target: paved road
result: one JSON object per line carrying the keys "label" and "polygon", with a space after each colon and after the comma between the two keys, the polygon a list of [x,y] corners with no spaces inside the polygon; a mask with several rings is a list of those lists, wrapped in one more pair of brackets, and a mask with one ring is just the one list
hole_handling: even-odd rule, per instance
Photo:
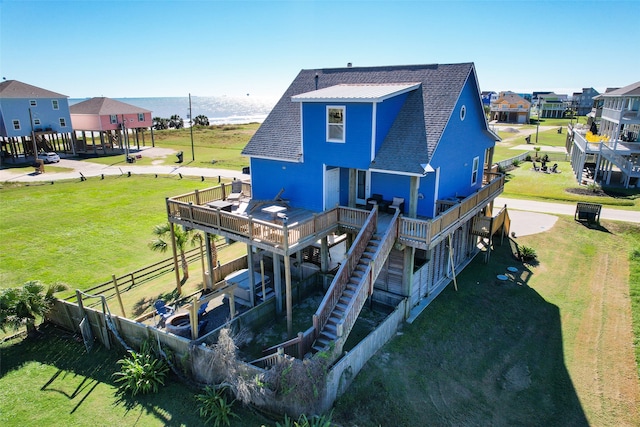
{"label": "paved road", "polygon": [[[542,213],[558,214],[569,215],[573,216],[575,214],[576,204],[574,203],[569,204],[548,202],[533,201],[527,200],[499,197],[495,199],[494,207],[500,207],[507,205],[508,210],[515,210]],[[623,210],[603,207],[601,213],[601,219],[614,220],[637,223],[640,223],[640,212],[636,211]]]}
{"label": "paved road", "polygon": [[[137,174],[152,174],[214,177],[220,176],[224,178],[248,179],[251,177],[238,171],[222,169],[191,167],[186,164],[177,164],[173,166],[158,165],[144,166],[138,166],[131,164],[112,166],[74,160],[62,159],[57,166],[73,169],[73,171],[67,172],[37,174],[33,173],[17,173],[10,169],[0,169],[0,182],[31,182],[73,179],[80,179],[80,173],[88,178],[104,175]],[[575,215],[575,203],[567,204],[535,201],[497,197],[494,207],[499,208],[505,205],[511,210],[535,213]],[[607,208],[603,208],[601,214],[602,219],[640,223],[640,212]],[[544,229],[552,225],[553,221],[543,216],[525,215],[520,214],[518,222],[522,224],[524,233],[528,234],[525,230],[535,230]],[[141,154],[152,156],[160,154],[172,154],[162,152],[163,149],[151,148]],[[536,221],[537,217],[541,220],[541,225]]]}
{"label": "paved road", "polygon": [[[57,180],[80,179],[81,174],[87,178],[105,175],[105,176],[126,174],[130,172],[134,174],[183,175],[188,176],[221,177],[225,178],[248,179],[249,175],[242,174],[242,172],[225,169],[191,167],[186,163],[167,166],[163,165],[137,166],[133,164],[104,165],[85,161],[71,160],[63,158],[56,166],[74,170],[67,172],[46,173],[47,168],[51,165],[45,165],[45,174],[27,173],[18,173],[11,169],[0,169],[0,182],[37,182]],[[167,156],[174,151],[156,148],[149,148],[141,151],[141,155],[150,157]],[[171,153],[165,153],[161,150],[170,151]]]}

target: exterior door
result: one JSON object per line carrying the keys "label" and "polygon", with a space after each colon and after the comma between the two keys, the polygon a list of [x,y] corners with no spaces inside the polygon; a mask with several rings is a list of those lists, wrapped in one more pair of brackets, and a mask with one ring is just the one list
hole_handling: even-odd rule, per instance
{"label": "exterior door", "polygon": [[370,182],[370,172],[366,170],[357,170],[356,179],[356,204],[366,205],[366,200],[370,194],[369,184]]}
{"label": "exterior door", "polygon": [[340,168],[335,168],[331,169],[327,169],[325,172],[325,188],[324,209],[326,210],[331,209],[338,205],[340,201]]}

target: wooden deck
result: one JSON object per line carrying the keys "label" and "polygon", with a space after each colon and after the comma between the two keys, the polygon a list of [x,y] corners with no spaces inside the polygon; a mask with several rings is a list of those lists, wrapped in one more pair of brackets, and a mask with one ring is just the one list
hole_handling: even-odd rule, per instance
{"label": "wooden deck", "polygon": [[[260,248],[283,255],[290,255],[341,229],[357,232],[363,227],[370,213],[368,210],[340,206],[320,213],[292,207],[282,200],[258,201],[248,198],[251,193],[250,184],[242,183],[241,196],[223,209],[209,207],[210,202],[228,201],[232,191],[230,185],[223,185],[170,198],[166,201],[168,218],[170,222],[247,243]],[[476,215],[503,191],[505,177],[501,174],[484,174],[491,179],[479,190],[454,204],[436,217],[432,219],[400,217],[399,222],[398,240],[402,243],[416,248],[431,249],[460,225]],[[278,206],[286,207],[280,215],[263,211],[263,207]],[[384,228],[385,215],[380,215],[378,227]]]}

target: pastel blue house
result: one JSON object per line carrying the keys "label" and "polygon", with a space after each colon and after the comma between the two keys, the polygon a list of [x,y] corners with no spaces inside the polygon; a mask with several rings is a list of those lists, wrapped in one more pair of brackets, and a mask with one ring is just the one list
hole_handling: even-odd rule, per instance
{"label": "pastel blue house", "polygon": [[14,80],[8,80],[0,83],[0,134],[3,158],[15,158],[33,156],[34,146],[39,150],[67,152],[73,151],[72,136],[72,127],[67,96]]}

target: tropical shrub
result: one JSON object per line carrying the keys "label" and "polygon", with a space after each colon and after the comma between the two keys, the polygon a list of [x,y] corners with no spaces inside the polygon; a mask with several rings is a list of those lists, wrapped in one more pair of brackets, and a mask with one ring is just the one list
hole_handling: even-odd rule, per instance
{"label": "tropical shrub", "polygon": [[129,356],[122,359],[117,362],[121,367],[121,371],[114,374],[117,377],[115,382],[120,383],[119,388],[119,392],[133,396],[140,394],[157,393],[160,386],[165,384],[165,378],[169,368],[167,364],[163,359],[156,357],[151,350],[149,346],[142,346],[141,352],[129,351]]}
{"label": "tropical shrub", "polygon": [[20,288],[8,288],[0,291],[0,329],[5,333],[8,326],[17,331],[22,325],[25,325],[29,336],[35,335],[36,329],[35,322],[36,318],[45,316],[55,301],[54,293],[67,289],[67,286],[59,283],[45,286],[44,284],[38,281],[29,281]]}
{"label": "tropical shrub", "polygon": [[301,414],[297,420],[293,420],[286,415],[282,424],[279,422],[275,423],[277,427],[331,427],[332,425],[331,418],[332,418],[331,414],[319,416],[315,415],[310,418],[308,418],[305,414]]}
{"label": "tropical shrub", "polygon": [[536,259],[537,255],[534,249],[530,247],[524,246],[523,245],[520,249],[520,254],[523,261],[530,261]]}
{"label": "tropical shrub", "polygon": [[233,404],[235,400],[228,402],[226,397],[224,388],[217,389],[208,385],[204,390],[204,392],[195,396],[196,399],[199,403],[198,411],[201,418],[203,418],[205,424],[213,423],[214,426],[217,427],[222,425],[229,426],[232,418],[239,418],[238,415],[233,412]]}

